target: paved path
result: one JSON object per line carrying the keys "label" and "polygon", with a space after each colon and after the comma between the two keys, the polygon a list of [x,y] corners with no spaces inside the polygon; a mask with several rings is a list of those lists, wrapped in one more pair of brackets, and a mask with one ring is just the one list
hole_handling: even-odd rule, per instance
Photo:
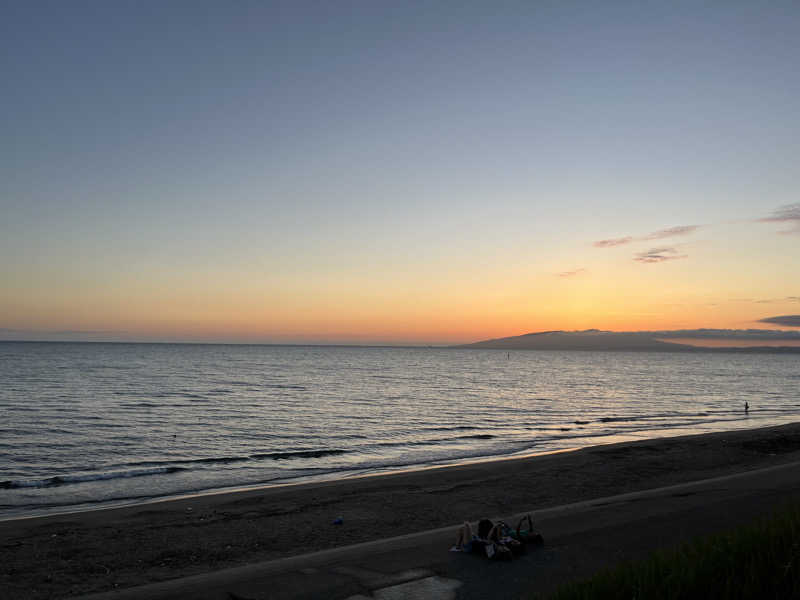
{"label": "paved path", "polygon": [[[746,473],[600,499],[530,512],[545,537],[546,545],[510,562],[491,562],[479,556],[447,552],[455,536],[456,526],[230,569],[108,593],[85,596],[86,600],[161,600],[189,598],[200,600],[324,599],[337,600],[449,599],[506,598],[529,597],[532,592],[547,593],[560,583],[591,574],[597,569],[687,540],[696,535],[725,529],[778,509],[790,501],[800,501],[800,462]],[[515,523],[519,515],[505,516],[506,522]]]}

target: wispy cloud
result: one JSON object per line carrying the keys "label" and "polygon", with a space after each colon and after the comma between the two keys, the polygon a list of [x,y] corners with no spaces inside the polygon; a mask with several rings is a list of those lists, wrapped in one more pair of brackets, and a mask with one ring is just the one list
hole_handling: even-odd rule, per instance
{"label": "wispy cloud", "polygon": [[754,300],[753,302],[761,304],[775,303],[788,302],[800,302],[800,296],[788,296],[788,297],[773,299],[766,299]]}
{"label": "wispy cloud", "polygon": [[677,226],[653,232],[639,239],[642,240],[653,240],[662,239],[670,237],[686,235],[693,232],[699,228],[695,225],[687,225],[685,226]]}
{"label": "wispy cloud", "polygon": [[587,269],[583,268],[579,268],[574,270],[557,273],[557,276],[561,278],[567,278],[576,276],[587,272]]}
{"label": "wispy cloud", "polygon": [[612,247],[627,244],[635,240],[635,238],[631,236],[626,237],[618,238],[595,241],[593,244],[596,247]]}
{"label": "wispy cloud", "polygon": [[759,322],[766,323],[775,324],[783,326],[800,327],[800,315],[784,315],[782,316],[778,316],[761,319],[760,318]]}
{"label": "wispy cloud", "polygon": [[656,231],[641,237],[629,236],[601,240],[593,242],[593,246],[601,248],[618,246],[637,241],[648,241],[664,239],[671,237],[687,235],[697,230],[701,226],[695,225],[682,225],[668,228]]}
{"label": "wispy cloud", "polygon": [[688,258],[685,254],[681,255],[677,249],[673,247],[661,247],[657,248],[652,248],[648,251],[637,253],[634,258],[635,261],[646,263],[658,263],[677,259]]}
{"label": "wispy cloud", "polygon": [[773,223],[786,223],[792,226],[790,229],[779,231],[782,234],[800,234],[800,203],[793,203],[795,204],[784,205],[774,210],[771,216],[757,219],[758,222]]}

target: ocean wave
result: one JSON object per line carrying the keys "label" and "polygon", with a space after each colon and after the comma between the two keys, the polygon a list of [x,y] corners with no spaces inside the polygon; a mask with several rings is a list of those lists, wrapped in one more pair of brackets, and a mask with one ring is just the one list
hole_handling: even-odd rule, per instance
{"label": "ocean wave", "polygon": [[[379,448],[407,447],[432,446],[438,446],[444,443],[452,442],[462,440],[486,440],[498,437],[492,434],[474,434],[469,435],[441,438],[434,438],[414,440],[380,442],[369,444],[364,447]],[[473,427],[467,429],[477,429]]]}
{"label": "ocean wave", "polygon": [[[521,440],[507,444],[500,448],[494,448],[487,453],[486,449],[474,449],[446,455],[433,456],[410,462],[405,458],[398,460],[384,460],[366,461],[356,465],[352,465],[326,470],[332,474],[351,473],[358,474],[397,468],[412,468],[434,465],[438,465],[479,458],[490,458],[507,456],[529,451],[540,445],[541,440]],[[286,480],[295,479],[292,477],[285,477]]]}
{"label": "ocean wave", "polygon": [[270,452],[258,453],[245,456],[224,456],[162,460],[154,460],[131,462],[115,465],[119,467],[151,467],[162,468],[168,465],[183,465],[182,469],[191,469],[192,464],[225,464],[273,459],[271,460],[282,460],[302,458],[317,458],[330,455],[340,455],[348,451],[340,449],[314,449],[312,450],[297,450],[278,452]]}
{"label": "ocean wave", "polygon": [[262,384],[258,385],[259,388],[276,389],[295,390],[304,391],[308,389],[306,386],[293,384]]}
{"label": "ocean wave", "polygon": [[0,489],[38,488],[49,487],[103,480],[138,477],[161,474],[173,473],[186,470],[185,468],[174,466],[172,467],[159,467],[147,469],[140,469],[125,471],[119,471],[89,474],[71,475],[62,475],[36,480],[8,480],[0,482]]}
{"label": "ocean wave", "polygon": [[158,399],[159,398],[184,398],[192,400],[198,400],[207,401],[208,399],[206,396],[185,390],[176,391],[169,391],[153,392],[149,394],[149,397]]}
{"label": "ocean wave", "polygon": [[240,380],[220,380],[216,381],[211,382],[223,385],[240,386],[253,386],[252,382]]}
{"label": "ocean wave", "polygon": [[317,458],[325,456],[345,454],[348,451],[339,449],[322,449],[318,450],[305,450],[281,452],[277,452],[254,454],[249,457],[258,460],[269,459],[278,460],[282,460],[300,458]]}
{"label": "ocean wave", "polygon": [[210,457],[206,458],[194,459],[187,461],[173,461],[176,462],[203,463],[220,463],[225,464],[230,463],[241,462],[250,460],[250,457],[242,456],[233,456],[231,457]]}
{"label": "ocean wave", "polygon": [[643,414],[645,415],[631,416],[624,416],[602,417],[597,422],[605,423],[620,422],[627,422],[644,421],[661,418],[672,417],[672,418],[682,416],[679,414]]}
{"label": "ocean wave", "polygon": [[469,430],[473,430],[478,428],[474,426],[453,426],[451,427],[431,427],[421,429],[424,431],[450,431]]}

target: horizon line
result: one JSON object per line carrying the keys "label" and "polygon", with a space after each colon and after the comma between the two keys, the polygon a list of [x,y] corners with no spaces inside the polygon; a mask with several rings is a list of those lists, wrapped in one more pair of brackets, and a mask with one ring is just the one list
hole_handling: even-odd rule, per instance
{"label": "horizon line", "polygon": [[[759,333],[768,334],[767,339],[786,333],[791,337],[800,337],[800,330],[751,328],[746,329],[716,328],[704,328],[648,330],[610,330],[593,328],[569,330],[559,329],[550,329],[498,337],[489,337],[471,341],[452,343],[454,342],[380,343],[317,342],[222,341],[174,340],[75,339],[0,339],[0,343],[64,343],[124,344],[175,345],[224,345],[290,347],[337,347],[360,348],[455,348],[480,343],[535,335],[554,334],[604,333],[615,334],[677,334],[706,333],[706,336],[697,339],[718,339],[707,334],[712,332],[727,333],[750,333],[750,341],[757,341]],[[726,335],[720,335],[719,339],[726,339]],[[37,335],[32,330],[30,335]]]}

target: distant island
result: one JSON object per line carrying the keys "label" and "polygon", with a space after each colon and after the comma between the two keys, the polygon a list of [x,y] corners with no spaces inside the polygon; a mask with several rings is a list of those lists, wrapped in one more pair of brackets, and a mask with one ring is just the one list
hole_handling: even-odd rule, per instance
{"label": "distant island", "polygon": [[460,348],[519,350],[572,350],[696,352],[700,351],[800,353],[800,332],[796,331],[750,329],[744,330],[713,329],[619,332],[591,329],[579,331],[546,331],[481,341],[453,347]]}

